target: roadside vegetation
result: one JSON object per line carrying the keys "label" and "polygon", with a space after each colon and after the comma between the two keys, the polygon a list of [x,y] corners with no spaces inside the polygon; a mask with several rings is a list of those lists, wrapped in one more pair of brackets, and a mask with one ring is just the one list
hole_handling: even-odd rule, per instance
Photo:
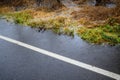
{"label": "roadside vegetation", "polygon": [[28,23],[31,18],[32,20],[32,17],[30,13],[30,11],[20,11],[22,12],[18,12],[10,13],[6,14],[8,20],[13,19],[15,23],[22,24],[27,24]]}
{"label": "roadside vegetation", "polygon": [[[79,0],[73,0],[74,2],[78,4],[82,4],[83,5],[79,6],[80,10],[69,9],[64,6],[61,7],[61,3],[57,8],[54,7],[56,5],[54,2],[54,5],[52,8],[44,7],[46,6],[38,7],[31,7],[19,10],[16,11],[16,7],[14,7],[19,5],[11,6],[5,6],[5,5],[0,7],[0,15],[5,16],[5,18],[9,21],[13,21],[17,24],[25,25],[29,26],[33,28],[37,28],[39,32],[40,31],[51,30],[57,34],[61,35],[62,34],[68,35],[71,36],[77,35],[79,36],[86,41],[91,43],[100,44],[106,43],[111,45],[120,44],[120,10],[119,6],[114,7],[116,8],[110,8],[103,6],[89,6],[85,4],[86,0],[81,1]],[[24,3],[28,5],[29,2],[25,2],[26,0],[22,2],[19,2],[20,6],[23,2]],[[119,4],[119,0],[117,3],[117,5]],[[30,4],[33,3],[32,1]]]}
{"label": "roadside vegetation", "polygon": [[107,43],[112,45],[119,44],[120,42],[120,25],[117,24],[112,26],[110,25],[105,25],[92,28],[81,27],[78,31],[78,35],[82,37],[81,38],[89,42],[99,44],[103,43]]}
{"label": "roadside vegetation", "polygon": [[73,27],[77,26],[77,22],[74,21],[69,18],[61,16],[57,16],[52,18],[52,17],[49,16],[54,16],[55,14],[55,12],[52,12],[49,10],[42,9],[41,11],[38,11],[30,9],[31,10],[27,9],[29,10],[17,11],[19,12],[14,12],[10,13],[12,12],[5,14],[5,15],[8,21],[12,21],[12,20],[17,24],[25,25],[30,26],[30,27],[39,29],[39,31],[46,30],[51,30],[56,33],[60,35],[60,34],[64,34],[72,36],[74,36],[74,29]]}
{"label": "roadside vegetation", "polygon": [[40,20],[42,19],[35,21],[33,20],[32,22],[32,20],[27,24],[33,28],[39,28],[41,30],[46,30],[50,29],[54,32],[58,34],[65,34],[73,36],[74,34],[74,30],[71,28],[75,25],[78,25],[74,23],[76,22],[72,22],[69,18],[63,17],[56,17],[56,18],[44,20]]}

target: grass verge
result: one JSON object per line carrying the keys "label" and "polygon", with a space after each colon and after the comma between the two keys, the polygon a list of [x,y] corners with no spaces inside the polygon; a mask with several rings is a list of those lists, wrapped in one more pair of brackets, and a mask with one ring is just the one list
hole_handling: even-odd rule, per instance
{"label": "grass verge", "polygon": [[8,20],[9,19],[13,19],[15,23],[20,24],[28,24],[29,20],[33,18],[34,17],[30,14],[33,12],[29,11],[21,11],[19,12],[15,12],[6,14]]}
{"label": "grass verge", "polygon": [[103,43],[112,44],[110,45],[120,44],[120,25],[117,24],[113,26],[109,25],[107,25],[91,28],[81,27],[77,32],[78,35],[82,37],[81,38],[87,41],[88,42],[99,44]]}
{"label": "grass verge", "polygon": [[[100,44],[105,43],[114,45],[115,44],[120,44],[120,25],[116,23],[119,23],[119,18],[110,18],[106,24],[102,24],[100,27],[99,24],[94,24],[94,27],[82,27],[78,28],[79,24],[84,24],[84,26],[91,24],[89,23],[91,22],[83,18],[80,19],[82,20],[74,20],[68,17],[61,17],[63,16],[53,17],[54,14],[55,16],[55,12],[51,12],[50,10],[50,13],[47,9],[47,11],[42,10],[44,11],[39,11],[33,10],[29,9],[31,10],[26,10],[15,12],[13,12],[5,14],[7,17],[7,19],[13,19],[15,23],[20,24],[31,26],[33,28],[37,28],[40,30],[38,31],[49,29],[53,31],[54,33],[59,34],[66,34],[64,35],[74,36],[74,33],[78,32],[77,33],[80,37],[88,42],[94,43],[96,44]],[[90,26],[93,26],[93,22],[92,25]]]}

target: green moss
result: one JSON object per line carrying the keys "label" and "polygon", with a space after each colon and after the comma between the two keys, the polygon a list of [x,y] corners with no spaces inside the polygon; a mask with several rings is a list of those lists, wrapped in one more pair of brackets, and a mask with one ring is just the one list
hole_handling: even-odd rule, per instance
{"label": "green moss", "polygon": [[100,27],[102,31],[103,30],[104,32],[115,33],[120,32],[120,25],[117,24],[112,26],[108,25],[102,26]]}
{"label": "green moss", "polygon": [[117,37],[116,35],[110,35],[103,33],[101,34],[102,38],[103,39],[107,42],[111,44],[116,44],[120,43],[119,38],[120,39],[120,38]]}
{"label": "green moss", "polygon": [[83,27],[81,28],[77,31],[79,36],[82,36],[80,37],[88,42],[99,44],[103,43],[114,44],[119,44],[120,43],[120,39],[119,35],[120,31],[120,25],[116,25],[112,26],[108,25],[103,25],[105,26],[101,26],[94,28],[87,28]]}

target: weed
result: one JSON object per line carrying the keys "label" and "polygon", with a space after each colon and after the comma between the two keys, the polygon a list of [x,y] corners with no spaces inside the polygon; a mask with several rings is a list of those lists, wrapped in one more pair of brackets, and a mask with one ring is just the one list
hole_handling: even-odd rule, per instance
{"label": "weed", "polygon": [[70,36],[74,36],[74,30],[68,27],[64,27],[66,28],[63,28],[63,34],[69,35]]}
{"label": "weed", "polygon": [[32,15],[31,17],[30,13],[26,12],[18,12],[14,13],[11,13],[7,14],[7,16],[13,18],[15,23],[22,24],[27,24],[30,19],[32,19]]}

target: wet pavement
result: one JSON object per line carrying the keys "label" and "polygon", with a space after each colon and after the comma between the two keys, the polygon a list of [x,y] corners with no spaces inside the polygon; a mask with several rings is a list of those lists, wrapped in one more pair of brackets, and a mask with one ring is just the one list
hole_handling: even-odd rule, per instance
{"label": "wet pavement", "polygon": [[[92,45],[85,42],[83,40],[76,36],[73,38],[63,35],[60,36],[50,31],[40,32],[38,32],[34,29],[28,28],[30,27],[25,27],[11,23],[9,23],[4,20],[0,20],[0,35],[1,35],[20,41],[37,47],[53,52],[60,54],[60,55],[68,57],[85,63],[96,66],[103,69],[119,74],[120,74],[120,46],[113,46],[115,47],[100,45]],[[5,41],[1,39],[0,40],[0,80],[115,80],[105,76],[92,72],[64,62],[58,60],[44,55],[43,54],[39,54],[36,52]]]}

